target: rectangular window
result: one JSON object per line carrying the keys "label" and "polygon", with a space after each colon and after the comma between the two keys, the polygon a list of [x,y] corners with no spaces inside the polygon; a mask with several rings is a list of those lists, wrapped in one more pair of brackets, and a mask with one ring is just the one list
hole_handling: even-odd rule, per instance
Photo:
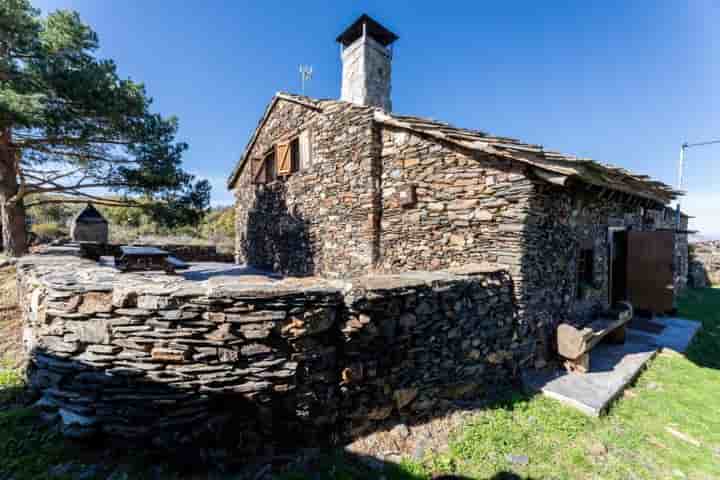
{"label": "rectangular window", "polygon": [[294,173],[300,170],[300,142],[299,138],[295,138],[290,144],[290,172]]}
{"label": "rectangular window", "polygon": [[306,169],[312,165],[311,148],[311,133],[309,129],[301,131],[299,138],[299,169]]}
{"label": "rectangular window", "polygon": [[255,157],[257,158],[252,158],[251,162],[253,179],[253,183],[260,184],[265,183],[266,179],[265,162],[262,157]]}
{"label": "rectangular window", "polygon": [[264,164],[265,176],[265,182],[268,183],[276,180],[277,177],[276,172],[276,156],[275,151],[270,152],[265,158]]}

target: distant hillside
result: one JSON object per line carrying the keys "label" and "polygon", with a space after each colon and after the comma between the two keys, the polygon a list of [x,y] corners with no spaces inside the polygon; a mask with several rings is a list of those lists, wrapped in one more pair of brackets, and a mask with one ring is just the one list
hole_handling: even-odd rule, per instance
{"label": "distant hillside", "polygon": [[720,235],[712,235],[698,234],[694,234],[689,236],[689,242],[694,244],[697,243],[712,241],[720,240]]}

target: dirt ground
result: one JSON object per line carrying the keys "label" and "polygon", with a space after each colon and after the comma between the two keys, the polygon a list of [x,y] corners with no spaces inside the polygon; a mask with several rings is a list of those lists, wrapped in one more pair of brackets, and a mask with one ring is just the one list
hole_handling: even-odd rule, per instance
{"label": "dirt ground", "polygon": [[21,361],[22,343],[22,337],[21,316],[17,301],[17,294],[15,270],[14,266],[0,268],[0,368],[10,368],[19,366]]}

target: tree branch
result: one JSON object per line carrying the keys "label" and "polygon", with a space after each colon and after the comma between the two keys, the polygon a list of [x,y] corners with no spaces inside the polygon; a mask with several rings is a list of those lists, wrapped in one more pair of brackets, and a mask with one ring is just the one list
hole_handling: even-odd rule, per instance
{"label": "tree branch", "polygon": [[[51,199],[44,199],[30,202],[26,204],[26,208],[47,204],[58,204],[71,203],[75,204],[82,203],[88,203],[88,199],[60,198],[53,198]],[[98,199],[93,199],[92,203],[100,205],[109,206],[122,207],[143,208],[143,205],[137,202],[131,201],[126,202],[101,199],[98,196]]]}

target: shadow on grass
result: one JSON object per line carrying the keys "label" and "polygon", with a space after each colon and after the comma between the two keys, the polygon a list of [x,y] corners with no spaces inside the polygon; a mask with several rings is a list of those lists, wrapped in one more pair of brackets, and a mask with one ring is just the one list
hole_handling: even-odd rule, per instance
{"label": "shadow on grass", "polygon": [[704,289],[688,289],[680,298],[678,304],[678,312],[681,317],[702,322],[702,327],[688,349],[686,355],[689,360],[699,366],[707,368],[720,369],[720,288],[706,288]]}

